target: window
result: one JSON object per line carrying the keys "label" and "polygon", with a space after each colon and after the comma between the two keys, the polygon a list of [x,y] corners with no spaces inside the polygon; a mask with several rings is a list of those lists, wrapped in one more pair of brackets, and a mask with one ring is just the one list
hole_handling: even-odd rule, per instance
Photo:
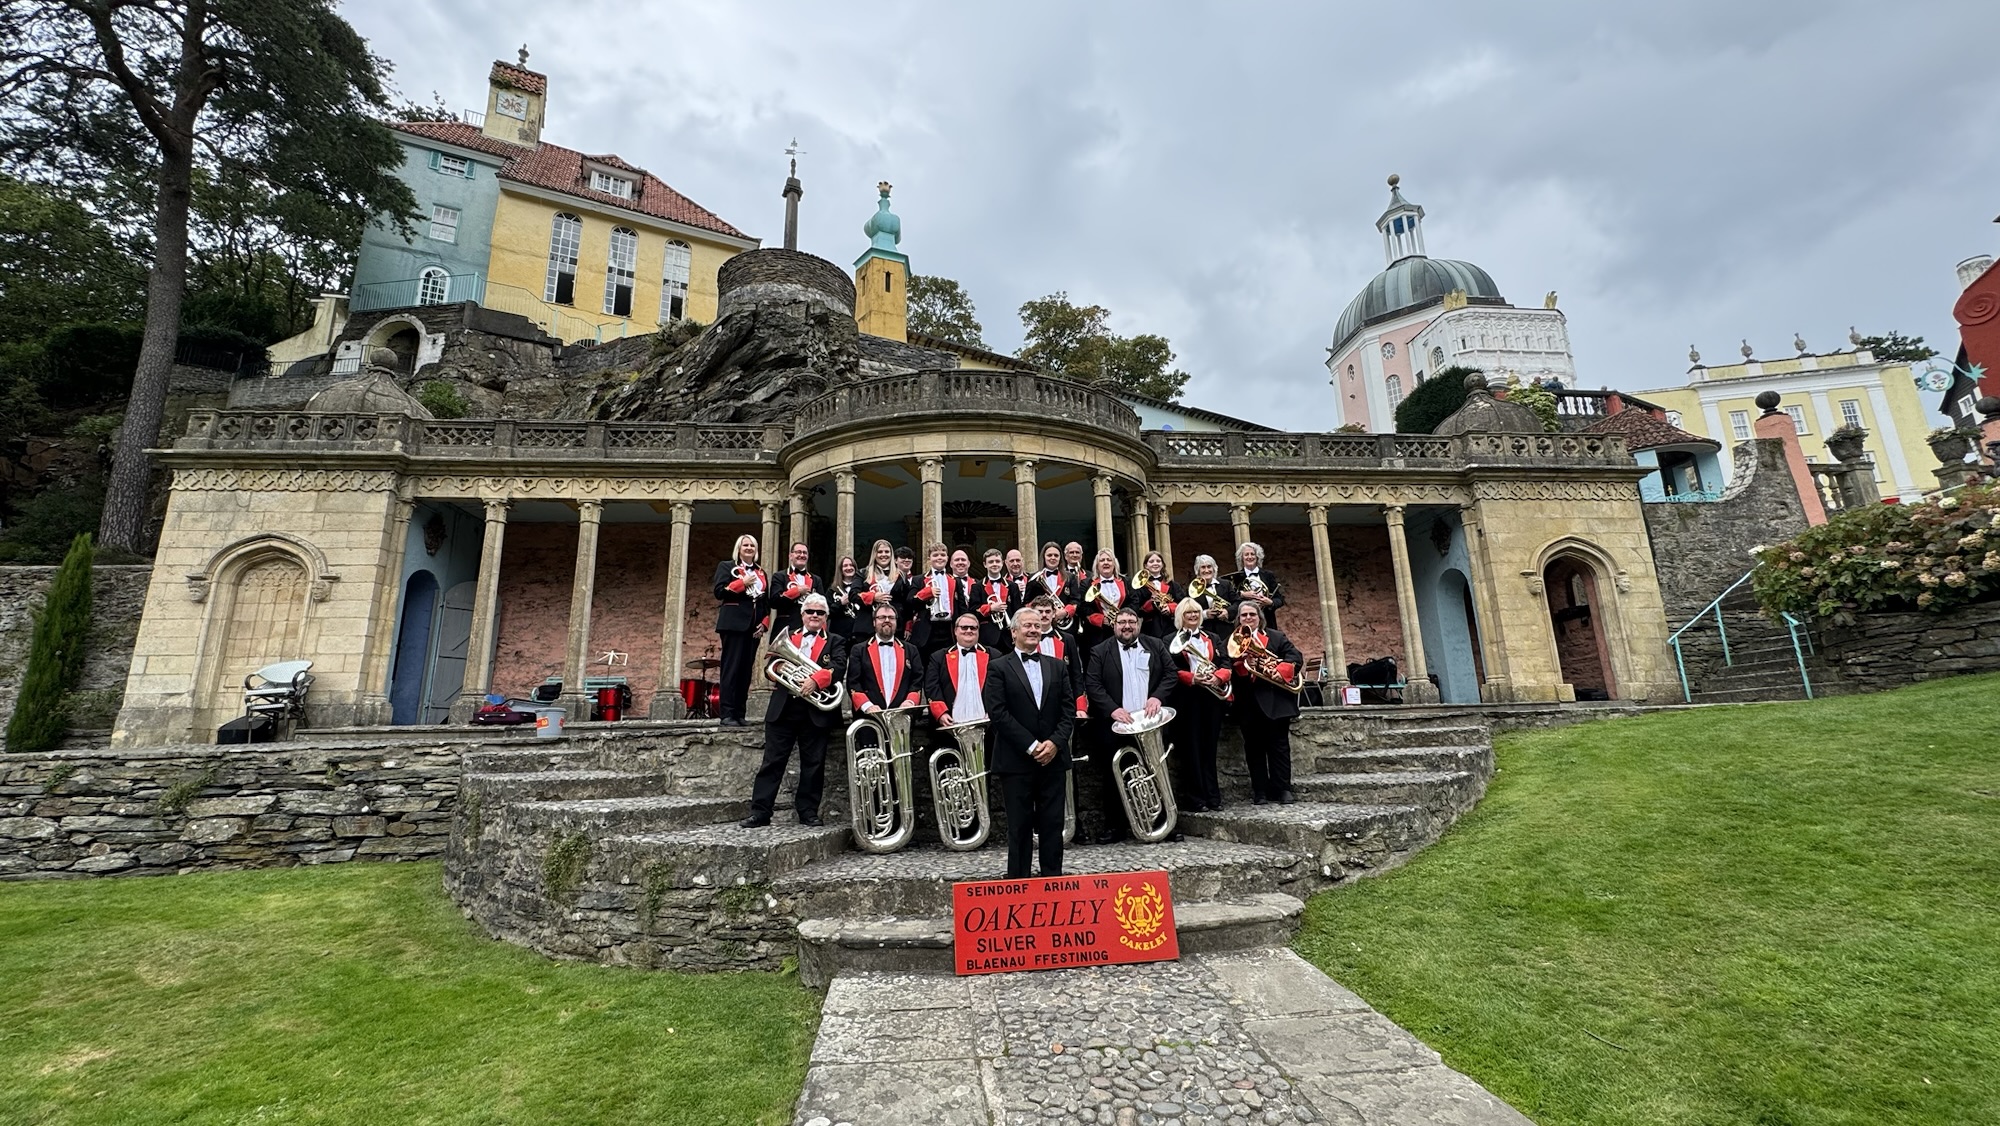
{"label": "window", "polygon": [[417,305],[434,305],[446,303],[449,295],[449,279],[445,270],[439,267],[434,266],[423,269],[420,273],[417,296]]}
{"label": "window", "polygon": [[1434,369],[1440,369],[1445,366],[1445,356],[1442,347],[1434,346],[1431,350],[1431,367]]}
{"label": "window", "polygon": [[1863,426],[1859,400],[1841,400],[1839,405],[1843,425],[1859,428]]}
{"label": "window", "polygon": [[663,272],[660,322],[664,324],[686,317],[686,302],[691,271],[691,246],[676,240],[666,243]]}
{"label": "window", "polygon": [[460,210],[434,204],[428,235],[430,239],[455,243],[460,216]]}
{"label": "window", "polygon": [[575,276],[579,259],[581,220],[573,215],[558,213],[553,220],[544,300],[556,304],[573,305]]}
{"label": "window", "polygon": [[1958,402],[1958,409],[1960,414],[1967,423],[1977,423],[1977,414],[1976,399],[1972,394],[1962,395]]}
{"label": "window", "polygon": [[1385,385],[1389,406],[1393,409],[1402,401],[1403,395],[1402,383],[1400,377],[1395,375],[1391,375],[1386,378]]}
{"label": "window", "polygon": [[1750,439],[1751,433],[1748,412],[1744,411],[1730,411],[1729,417],[1733,435],[1735,439],[1740,441]]}
{"label": "window", "polygon": [[623,227],[612,230],[607,261],[603,312],[609,314],[630,317],[635,274],[637,235],[631,230]]}
{"label": "window", "polygon": [[462,157],[441,154],[437,168],[441,174],[458,177],[469,177],[469,161]]}
{"label": "window", "polygon": [[1669,424],[1679,428],[1682,424],[1682,412],[1675,410],[1670,410],[1666,412],[1666,417]]}
{"label": "window", "polygon": [[591,171],[591,187],[596,190],[627,199],[632,198],[632,181],[597,171]]}
{"label": "window", "polygon": [[1795,405],[1788,405],[1784,409],[1794,422],[1796,434],[1803,435],[1810,433],[1805,417],[1803,406]]}

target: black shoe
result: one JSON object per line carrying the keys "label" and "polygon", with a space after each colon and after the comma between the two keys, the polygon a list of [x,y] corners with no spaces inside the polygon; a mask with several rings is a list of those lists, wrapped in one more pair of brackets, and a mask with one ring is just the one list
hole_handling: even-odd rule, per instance
{"label": "black shoe", "polygon": [[739,828],[749,829],[767,827],[771,824],[771,818],[767,815],[760,815],[754,814],[739,823]]}
{"label": "black shoe", "polygon": [[1296,804],[1297,799],[1294,793],[1289,790],[1285,790],[1279,795],[1277,800],[1280,804],[1287,805]]}
{"label": "black shoe", "polygon": [[1262,796],[1261,795],[1253,797],[1252,802],[1253,805],[1260,806],[1267,804],[1267,800]]}
{"label": "black shoe", "polygon": [[798,823],[803,827],[817,828],[824,827],[824,823],[822,819],[817,816],[810,816],[808,817],[800,817]]}
{"label": "black shoe", "polygon": [[741,718],[727,717],[719,721],[721,727],[742,727],[747,726],[745,721]]}
{"label": "black shoe", "polygon": [[1168,842],[1177,843],[1185,841],[1185,835],[1180,829],[1176,829],[1165,838]]}
{"label": "black shoe", "polygon": [[1121,842],[1127,839],[1126,834],[1107,831],[1097,835],[1094,842],[1099,845],[1107,845]]}

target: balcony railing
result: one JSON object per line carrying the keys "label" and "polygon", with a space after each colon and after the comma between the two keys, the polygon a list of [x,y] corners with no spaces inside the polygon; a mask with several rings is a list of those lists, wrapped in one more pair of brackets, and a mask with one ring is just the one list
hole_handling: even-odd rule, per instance
{"label": "balcony railing", "polygon": [[348,301],[351,313],[473,302],[487,309],[519,315],[564,341],[594,340],[598,342],[622,338],[633,331],[632,319],[605,314],[603,320],[595,320],[568,307],[554,305],[521,288],[489,281],[477,272],[390,280],[355,285]]}
{"label": "balcony railing", "polygon": [[478,272],[399,279],[354,285],[349,298],[349,312],[358,313],[383,309],[452,304],[467,301],[484,304],[485,278]]}
{"label": "balcony railing", "polygon": [[1135,439],[1139,436],[1138,414],[1114,395],[1089,385],[1047,375],[947,368],[880,377],[837,388],[804,405],[797,417],[798,434],[802,437],[856,422],[945,413],[992,413],[1017,415],[1044,422],[1062,421],[1085,424]]}
{"label": "balcony railing", "polygon": [[191,413],[186,435],[175,442],[175,450],[267,451],[293,453],[348,451],[400,453],[415,457],[683,461],[776,462],[776,452],[789,439],[785,428],[758,424],[638,423],[567,420],[426,420],[393,414],[294,411],[198,411]]}
{"label": "balcony railing", "polygon": [[1437,467],[1478,463],[1529,464],[1554,462],[1571,464],[1616,466],[1632,464],[1621,437],[1602,435],[1504,435],[1470,434],[1456,436],[1332,433],[1270,433],[1147,431],[1144,437],[1162,467],[1276,467],[1280,466],[1386,468]]}

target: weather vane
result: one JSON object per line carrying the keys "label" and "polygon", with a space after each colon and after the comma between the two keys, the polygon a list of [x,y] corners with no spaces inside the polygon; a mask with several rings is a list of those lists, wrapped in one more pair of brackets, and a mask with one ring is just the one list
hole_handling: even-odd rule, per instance
{"label": "weather vane", "polygon": [[795,136],[788,147],[784,150],[790,158],[790,174],[796,177],[797,165],[797,156],[806,154],[806,150],[800,149],[798,140]]}

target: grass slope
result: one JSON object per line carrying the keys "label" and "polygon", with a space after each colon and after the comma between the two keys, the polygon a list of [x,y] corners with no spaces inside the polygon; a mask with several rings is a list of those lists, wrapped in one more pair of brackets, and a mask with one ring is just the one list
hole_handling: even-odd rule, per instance
{"label": "grass slope", "polygon": [[1543,1125],[2000,1123],[2000,725],[1993,710],[2000,676],[1939,681],[1880,695],[1642,717],[1504,737],[1497,745],[1500,774],[1479,809],[1403,870],[1313,900],[1297,945],[1302,953]]}
{"label": "grass slope", "polygon": [[172,879],[0,884],[0,1123],[34,1123],[758,1123],[787,1121],[803,1077],[818,1006],[793,978],[770,975],[678,975],[559,963],[476,934],[441,891],[438,865],[424,862],[205,874]]}

